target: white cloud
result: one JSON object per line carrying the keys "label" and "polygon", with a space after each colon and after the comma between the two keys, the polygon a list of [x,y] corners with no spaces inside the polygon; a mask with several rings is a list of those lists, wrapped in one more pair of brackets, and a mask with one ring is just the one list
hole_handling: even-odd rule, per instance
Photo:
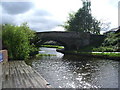
{"label": "white cloud", "polygon": [[33,15],[38,16],[52,16],[52,14],[46,10],[42,9],[34,9]]}
{"label": "white cloud", "polygon": [[8,14],[2,14],[2,23],[8,24],[12,23],[10,24],[15,24],[15,17],[12,16]]}
{"label": "white cloud", "polygon": [[110,28],[114,28],[118,26],[118,9],[117,4],[118,6],[118,0],[94,0],[92,3],[92,12],[93,16],[95,16],[98,20],[102,20],[104,22],[111,22]]}
{"label": "white cloud", "polygon": [[54,17],[55,18],[56,18],[62,21],[65,21],[67,16],[68,16],[68,12],[69,13],[72,11],[77,11],[81,6],[82,8],[82,2],[79,0],[74,0],[76,1],[72,0],[38,0],[40,1],[36,0],[34,1],[36,2],[34,2],[36,6],[36,8],[40,8],[45,9],[51,12]]}
{"label": "white cloud", "polygon": [[[58,27],[58,25],[62,24],[67,20],[68,14],[69,13],[73,11],[76,12],[81,6],[82,8],[82,4],[81,0],[29,0],[22,0],[23,1],[27,1],[29,3],[33,3],[29,5],[29,4],[26,3],[27,5],[23,7],[21,0],[11,0],[13,3],[13,1],[18,2],[20,2],[16,4],[16,9],[17,7],[17,6],[22,5],[22,6],[21,10],[17,11],[15,8],[15,5],[14,7],[10,6],[10,8],[6,7],[5,6],[2,13],[2,17],[3,23],[9,23],[18,24],[18,25],[24,22],[28,22],[29,26],[33,29],[37,31],[48,31],[53,30],[57,31],[64,30],[62,27]],[[117,8],[118,0],[91,0],[92,2],[92,12],[93,16],[100,20],[107,22],[111,22],[111,28],[117,27],[118,23],[118,10]],[[34,6],[31,6],[32,5]],[[25,8],[27,9],[24,9]]]}
{"label": "white cloud", "polygon": [[119,0],[118,9],[118,24],[120,27],[120,2]]}

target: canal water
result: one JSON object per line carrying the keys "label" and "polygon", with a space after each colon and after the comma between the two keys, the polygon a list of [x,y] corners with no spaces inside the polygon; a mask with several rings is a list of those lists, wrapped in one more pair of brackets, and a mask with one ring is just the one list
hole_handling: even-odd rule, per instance
{"label": "canal water", "polygon": [[53,56],[43,56],[41,57],[37,60],[33,60],[26,62],[30,65],[42,75],[53,87],[58,88],[118,88],[118,71],[119,63],[118,61],[110,60],[99,59],[93,58],[89,58],[80,56],[72,55],[63,55],[62,53],[56,52],[56,49],[54,48],[41,48],[41,50],[43,50],[38,53],[49,54],[53,54]]}

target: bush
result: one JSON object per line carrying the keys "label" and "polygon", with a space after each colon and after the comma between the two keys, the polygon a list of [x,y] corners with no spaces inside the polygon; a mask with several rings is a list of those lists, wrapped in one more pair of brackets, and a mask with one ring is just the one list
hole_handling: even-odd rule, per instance
{"label": "bush", "polygon": [[2,38],[3,42],[3,48],[8,50],[9,59],[25,59],[29,58],[30,51],[31,52],[35,50],[35,47],[32,45],[30,45],[30,40],[34,38],[35,36],[34,32],[35,34],[35,32],[30,29],[27,25],[27,23],[23,23],[22,25],[18,26],[7,24],[2,25],[2,34],[3,40]]}
{"label": "bush", "polygon": [[116,31],[117,32],[109,32],[106,34],[107,36],[102,44],[99,48],[93,48],[93,51],[108,52],[120,52],[120,32]]}
{"label": "bush", "polygon": [[119,44],[120,40],[120,37],[119,39],[120,33],[119,31],[119,33],[112,32],[110,33],[109,34],[108,32],[107,37],[104,41],[102,45],[104,47],[109,47],[113,49],[113,51],[119,51],[120,49],[120,42]]}
{"label": "bush", "polygon": [[98,48],[93,48],[93,51],[102,52],[113,52],[115,50],[111,47],[102,47],[102,46]]}

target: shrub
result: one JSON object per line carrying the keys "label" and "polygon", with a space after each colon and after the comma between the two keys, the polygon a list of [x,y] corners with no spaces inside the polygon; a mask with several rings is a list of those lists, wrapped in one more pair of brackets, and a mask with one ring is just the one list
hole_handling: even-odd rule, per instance
{"label": "shrub", "polygon": [[116,31],[117,32],[110,32],[106,34],[107,36],[102,44],[103,45],[98,48],[93,48],[93,51],[97,51],[108,52],[117,52],[115,51],[120,52],[120,32]]}
{"label": "shrub", "polygon": [[35,50],[35,47],[32,45],[30,45],[30,40],[34,38],[35,36],[34,32],[35,34],[35,32],[30,29],[27,24],[28,23],[23,23],[22,25],[18,26],[7,24],[2,25],[2,34],[3,40],[2,38],[3,42],[3,48],[8,50],[9,59],[25,59],[29,58],[30,51],[31,52]]}

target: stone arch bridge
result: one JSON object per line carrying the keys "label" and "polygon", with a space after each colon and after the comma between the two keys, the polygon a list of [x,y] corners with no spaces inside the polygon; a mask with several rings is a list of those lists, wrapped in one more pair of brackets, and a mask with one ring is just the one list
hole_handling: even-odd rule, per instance
{"label": "stone arch bridge", "polygon": [[[65,47],[65,50],[77,50],[83,47],[88,46],[92,44],[97,44],[97,43],[99,44],[102,43],[102,42],[104,38],[104,36],[102,35],[91,35],[90,33],[80,32],[71,32],[57,31],[51,31],[47,32],[38,32],[36,33],[39,39],[37,39],[35,44],[39,46],[40,45],[47,41],[55,41],[61,44]],[[100,42],[98,43],[98,40]],[[101,39],[101,43],[100,41]]]}

